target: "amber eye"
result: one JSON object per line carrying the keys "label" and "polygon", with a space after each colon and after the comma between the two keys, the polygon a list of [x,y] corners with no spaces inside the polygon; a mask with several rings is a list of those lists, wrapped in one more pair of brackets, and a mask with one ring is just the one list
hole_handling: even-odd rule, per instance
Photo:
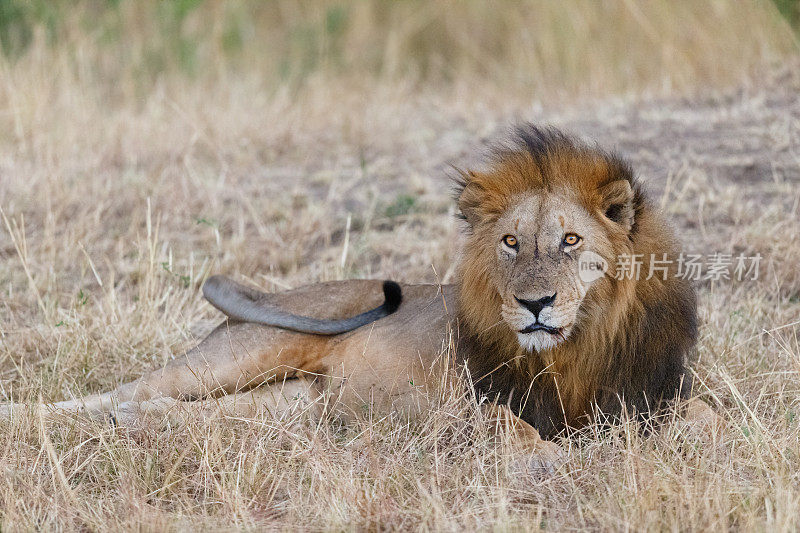
{"label": "amber eye", "polygon": [[573,246],[577,244],[581,241],[581,237],[573,233],[569,233],[564,236],[562,241],[565,246]]}
{"label": "amber eye", "polygon": [[515,250],[518,246],[518,242],[516,237],[512,235],[505,235],[502,240],[503,243],[507,246]]}

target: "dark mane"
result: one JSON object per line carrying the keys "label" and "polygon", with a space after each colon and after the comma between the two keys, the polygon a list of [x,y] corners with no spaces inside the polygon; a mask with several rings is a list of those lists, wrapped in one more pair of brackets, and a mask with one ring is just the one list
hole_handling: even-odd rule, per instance
{"label": "dark mane", "polygon": [[[460,331],[459,357],[466,363],[479,393],[510,406],[545,437],[552,437],[568,427],[578,427],[589,422],[597,412],[612,418],[627,410],[648,421],[675,397],[685,396],[689,385],[684,385],[685,365],[697,338],[696,294],[688,282],[673,275],[667,280],[610,280],[602,296],[587,294],[579,310],[585,323],[577,323],[571,337],[551,351],[569,353],[555,367],[534,354],[522,353],[513,331],[498,324],[500,303],[488,275],[492,267],[485,262],[490,255],[478,253],[483,233],[526,191],[566,189],[591,213],[598,212],[598,190],[621,179],[628,182],[633,195],[623,204],[607,202],[600,211],[607,219],[630,226],[624,234],[616,236],[616,247],[634,253],[677,256],[679,249],[669,227],[639,183],[629,163],[619,155],[579,141],[557,129],[525,123],[516,126],[507,141],[492,146],[488,171],[460,172],[456,182],[460,215],[469,222],[468,243],[460,265],[458,286]],[[621,318],[612,325],[604,317],[613,310]],[[564,387],[564,380],[571,382],[572,389]]]}

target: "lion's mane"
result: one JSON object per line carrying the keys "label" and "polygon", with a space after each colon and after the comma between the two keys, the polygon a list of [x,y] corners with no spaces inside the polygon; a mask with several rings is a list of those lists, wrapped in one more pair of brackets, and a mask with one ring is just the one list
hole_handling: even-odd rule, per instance
{"label": "lion's mane", "polygon": [[[490,169],[482,173],[463,172],[457,181],[459,206],[468,228],[457,277],[460,339],[457,353],[465,362],[478,393],[510,406],[545,437],[552,437],[568,427],[582,427],[599,415],[614,418],[625,410],[649,421],[668,402],[689,392],[684,382],[687,360],[697,337],[696,295],[690,284],[676,275],[675,266],[679,248],[670,227],[640,186],[628,164],[618,156],[582,144],[556,130],[525,125],[518,128],[511,142],[495,148]],[[513,205],[516,197],[530,191],[565,190],[591,213],[619,221],[618,230],[608,232],[616,254],[637,254],[643,258],[639,279],[618,279],[608,275],[591,287],[581,305],[574,330],[566,341],[542,353],[524,352],[512,330],[501,320],[501,300],[492,283],[492,254],[496,244],[484,230]],[[632,201],[609,205],[602,212],[598,189],[616,180],[627,180],[633,191]],[[658,275],[646,280],[650,257],[663,258],[663,253],[672,261],[666,281]]]}

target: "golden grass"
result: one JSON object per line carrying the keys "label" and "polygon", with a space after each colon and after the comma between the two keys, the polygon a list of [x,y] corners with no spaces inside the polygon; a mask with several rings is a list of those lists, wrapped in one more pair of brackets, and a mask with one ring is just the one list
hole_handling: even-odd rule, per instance
{"label": "golden grass", "polygon": [[771,63],[781,62],[798,47],[791,30],[769,0],[700,2],[663,0],[599,2],[580,0],[568,3],[546,1],[505,2],[502,8],[475,0],[460,2],[392,2],[368,1],[349,4],[334,1],[248,0],[241,2],[200,1],[103,3],[31,0],[30,6],[0,25],[0,37],[7,35],[5,50],[18,67],[14,75],[6,72],[17,87],[26,80],[34,85],[77,82],[100,103],[121,98],[130,104],[181,80],[193,87],[240,85],[244,79],[272,98],[288,88],[293,94],[311,84],[326,84],[344,78],[357,82],[351,90],[371,91],[376,84],[430,84],[440,90],[453,85],[509,93],[521,98],[555,103],[586,96],[661,94],[712,88],[741,82]]}
{"label": "golden grass", "polygon": [[[524,3],[493,9],[484,4],[358,4],[350,9],[350,23],[337,34],[338,60],[322,38],[318,63],[303,70],[289,27],[322,24],[332,4],[272,2],[241,22],[257,33],[237,51],[219,51],[213,10],[245,12],[212,2],[186,16],[180,33],[211,35],[198,40],[194,72],[185,72],[153,24],[154,5],[130,2],[123,7],[121,37],[106,46],[80,23],[89,3],[71,13],[54,48],[39,30],[24,56],[0,63],[0,389],[3,399],[54,400],[105,390],[164,363],[210,329],[221,316],[201,300],[198,288],[209,271],[237,275],[269,290],[346,277],[382,277],[429,283],[448,277],[458,243],[446,165],[475,163],[484,141],[520,117],[551,121],[628,154],[678,226],[689,250],[759,252],[767,259],[758,282],[699,284],[702,325],[697,373],[729,427],[714,445],[697,441],[675,422],[653,437],[641,438],[631,424],[565,441],[571,457],[558,473],[540,478],[514,471],[506,437],[495,441],[482,431],[471,400],[446,389],[431,414],[411,424],[389,413],[369,413],[352,426],[262,417],[165,428],[157,424],[129,433],[70,416],[51,422],[28,416],[0,424],[0,513],[3,529],[378,529],[717,529],[797,530],[800,499],[800,341],[800,260],[798,80],[774,63],[797,64],[791,35],[767,4],[714,2]],[[645,95],[702,93],[703,99],[649,101]],[[148,45],[165,59],[163,70],[144,68]],[[578,97],[633,95],[623,101],[578,101]]]}

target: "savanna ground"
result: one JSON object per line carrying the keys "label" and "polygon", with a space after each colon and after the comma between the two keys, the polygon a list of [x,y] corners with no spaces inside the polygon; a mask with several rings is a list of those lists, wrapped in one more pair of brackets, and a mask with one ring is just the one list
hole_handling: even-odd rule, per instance
{"label": "savanna ground", "polygon": [[272,291],[321,280],[367,277],[438,283],[450,279],[459,239],[448,177],[451,165],[468,168],[517,119],[552,123],[627,156],[679,230],[688,252],[763,255],[758,281],[698,282],[702,324],[695,367],[700,391],[729,423],[717,442],[699,442],[672,424],[644,439],[632,423],[563,441],[570,451],[568,463],[552,475],[536,476],[513,469],[506,437],[496,441],[482,430],[471,398],[443,389],[432,412],[411,424],[389,413],[368,412],[354,425],[261,416],[169,427],[157,422],[130,432],[68,415],[51,421],[28,413],[0,425],[1,529],[410,529],[797,530],[800,526],[800,89],[796,40],[787,21],[797,21],[797,5],[789,1],[770,3],[730,2],[508,3],[503,9],[480,3],[269,3],[25,3],[0,3],[0,397],[17,401],[60,400],[112,388],[168,361],[206,334],[222,318],[198,294],[208,273],[226,273]]}

